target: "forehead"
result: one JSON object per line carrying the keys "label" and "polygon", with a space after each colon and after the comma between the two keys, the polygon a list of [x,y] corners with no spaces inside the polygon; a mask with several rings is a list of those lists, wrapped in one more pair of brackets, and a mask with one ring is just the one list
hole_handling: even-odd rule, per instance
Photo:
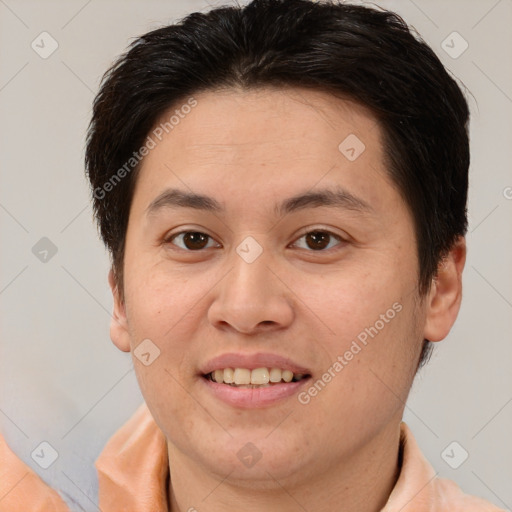
{"label": "forehead", "polygon": [[364,107],[348,99],[342,99],[326,92],[298,89],[262,88],[264,89],[208,91],[194,95],[195,105],[191,108],[183,106],[191,103],[186,99],[176,104],[159,119],[149,135],[155,142],[155,146],[144,159],[137,181],[136,196],[145,195],[146,204],[166,188],[177,185],[199,192],[216,192],[221,196],[233,197],[242,192],[251,193],[254,200],[272,196],[291,195],[316,186],[341,185],[373,204],[382,202],[383,187],[393,188],[384,169],[380,127],[371,112]]}
{"label": "forehead", "polygon": [[[271,148],[274,156],[285,154],[289,159],[293,153],[299,158],[309,157],[318,159],[319,153],[333,149],[337,151],[340,137],[356,134],[377,148],[380,144],[380,131],[375,118],[369,109],[351,100],[336,97],[326,92],[293,88],[280,89],[267,87],[262,89],[207,91],[194,96],[198,104],[187,114],[182,116],[172,130],[176,145],[181,144],[191,150],[190,157],[198,158],[226,154],[244,156],[255,151],[265,152]],[[178,103],[160,119],[157,125],[163,126],[173,112],[179,111],[185,106]],[[287,142],[302,141],[302,146],[288,146]]]}

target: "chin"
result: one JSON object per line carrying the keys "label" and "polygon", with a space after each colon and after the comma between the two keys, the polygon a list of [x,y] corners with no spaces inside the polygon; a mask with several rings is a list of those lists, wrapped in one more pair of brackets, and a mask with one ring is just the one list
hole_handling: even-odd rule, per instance
{"label": "chin", "polygon": [[266,427],[264,435],[260,432],[252,434],[245,432],[236,434],[225,443],[216,443],[209,448],[205,447],[203,452],[200,456],[205,464],[210,467],[213,472],[223,477],[229,474],[229,481],[237,481],[241,485],[254,488],[276,488],[276,480],[281,481],[302,473],[305,467],[311,467],[313,461],[306,461],[304,457],[304,443],[294,444],[283,436],[279,436],[274,433],[268,434],[273,430]]}

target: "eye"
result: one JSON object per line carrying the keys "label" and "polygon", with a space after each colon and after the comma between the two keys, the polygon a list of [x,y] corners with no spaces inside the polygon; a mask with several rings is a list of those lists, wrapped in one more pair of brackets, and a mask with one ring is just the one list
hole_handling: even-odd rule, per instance
{"label": "eye", "polygon": [[[343,243],[344,239],[337,235],[325,230],[314,230],[308,232],[301,236],[298,240],[304,239],[306,246],[300,248],[309,248],[315,251],[322,251],[327,248],[328,250],[332,247],[331,243],[333,239],[338,241],[339,243]],[[296,241],[294,245],[298,244]]]}
{"label": "eye", "polygon": [[[207,248],[216,247],[214,239],[205,233],[194,231],[183,231],[169,236],[164,243],[170,243],[177,246],[182,249],[191,252],[196,252]],[[333,247],[333,246],[342,244],[345,240],[340,236],[326,230],[318,230],[320,229],[307,232],[300,237],[294,245],[301,247],[299,248],[311,249],[314,251],[324,251]],[[302,244],[302,247],[298,243],[303,238],[306,245]],[[337,245],[332,243],[338,241]],[[180,243],[175,243],[176,239]],[[213,242],[213,245],[209,244],[209,242]]]}
{"label": "eye", "polygon": [[[170,236],[165,241],[165,243],[171,243],[179,247],[184,250],[191,251],[197,251],[203,249],[208,248],[208,239],[215,241],[210,236],[206,234],[201,232],[191,231],[183,231]],[[182,245],[173,242],[175,240],[180,240]]]}

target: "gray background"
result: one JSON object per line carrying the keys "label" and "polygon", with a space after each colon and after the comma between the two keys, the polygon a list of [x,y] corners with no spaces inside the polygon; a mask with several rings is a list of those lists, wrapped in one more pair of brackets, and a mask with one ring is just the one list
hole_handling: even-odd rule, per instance
{"label": "gray background", "polygon": [[[109,340],[109,320],[112,302],[107,283],[108,258],[94,228],[83,167],[84,135],[101,75],[134,37],[191,12],[210,8],[204,0],[128,1],[71,0],[49,1],[0,0],[0,141],[1,185],[0,189],[1,259],[0,429],[11,448],[47,482],[80,504],[75,510],[96,510],[97,483],[93,463],[108,438],[127,420],[142,401],[129,354],[120,353]],[[510,370],[512,350],[512,175],[510,166],[512,149],[512,0],[382,0],[378,5],[399,12],[424,38],[467,89],[472,114],[468,257],[464,280],[465,293],[461,313],[448,339],[438,344],[431,362],[417,376],[404,415],[424,452],[440,476],[455,480],[466,492],[483,497],[505,508],[512,509],[512,443],[512,376]],[[48,469],[42,469],[30,456],[42,441],[48,441],[60,455]],[[30,45],[44,30],[51,34],[60,47],[45,60]],[[48,237],[58,250],[43,263],[31,249],[43,237]],[[455,59],[442,48],[443,40],[459,52],[463,41],[447,37],[456,30],[470,46]],[[467,451],[470,457],[455,470],[440,455],[453,440],[459,444],[450,453],[452,465]]]}

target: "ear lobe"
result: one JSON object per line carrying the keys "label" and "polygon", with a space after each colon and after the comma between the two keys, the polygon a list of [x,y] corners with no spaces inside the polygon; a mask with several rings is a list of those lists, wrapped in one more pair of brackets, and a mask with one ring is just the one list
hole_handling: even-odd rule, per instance
{"label": "ear lobe", "polygon": [[115,346],[120,350],[124,352],[130,352],[130,340],[124,302],[121,299],[118,287],[115,282],[113,270],[111,268],[108,275],[108,281],[112,292],[114,304],[110,327],[110,337]]}
{"label": "ear lobe", "polygon": [[464,237],[459,237],[446,257],[440,262],[437,275],[433,281],[431,289],[427,296],[427,303],[426,318],[424,332],[424,338],[434,342],[443,340],[447,336],[455,321],[459,311],[462,297],[462,272],[465,264],[466,256],[466,245]]}

